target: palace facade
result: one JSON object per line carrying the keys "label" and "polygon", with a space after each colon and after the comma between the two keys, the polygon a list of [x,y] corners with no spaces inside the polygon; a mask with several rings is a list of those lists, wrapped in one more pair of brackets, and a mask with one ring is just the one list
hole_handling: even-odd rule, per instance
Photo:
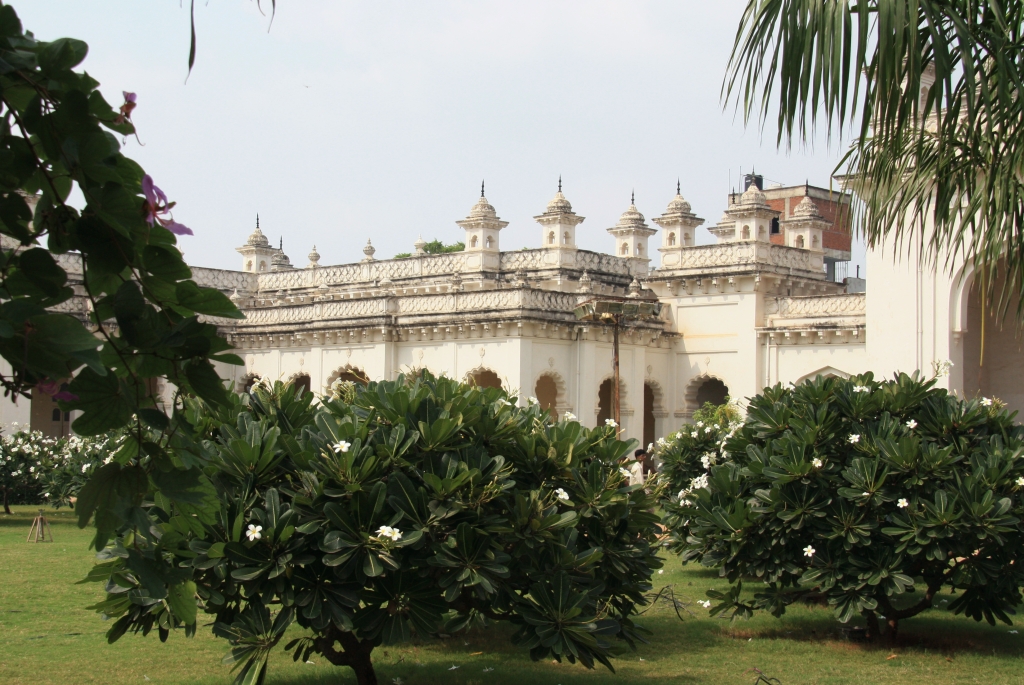
{"label": "palace facade", "polygon": [[[571,412],[590,427],[612,415],[612,326],[577,320],[573,310],[584,300],[605,297],[661,301],[661,317],[627,326],[620,336],[621,414],[625,435],[647,443],[680,427],[703,402],[753,396],[767,385],[800,381],[819,374],[845,376],[870,370],[882,375],[919,370],[930,375],[936,363],[952,360],[952,372],[938,382],[965,395],[998,396],[1014,409],[1024,409],[1024,358],[1016,325],[988,317],[984,365],[980,365],[981,304],[968,269],[958,266],[952,276],[910,256],[881,248],[868,250],[869,281],[845,274],[850,259],[849,196],[812,185],[764,188],[760,177],[748,176],[744,193],[729,196],[722,218],[710,228],[715,244],[696,245],[695,230],[704,223],[679,192],[650,223],[632,203],[608,231],[608,254],[579,249],[575,234],[583,220],[560,190],[537,217],[537,248],[502,252],[499,236],[507,224],[482,194],[458,225],[464,251],[429,255],[421,238],[408,258],[378,259],[369,240],[360,263],[321,266],[315,246],[305,266],[298,267],[257,228],[240,248],[240,270],[193,269],[197,282],[224,290],[245,314],[245,320],[217,322],[246,365],[219,369],[241,392],[258,376],[293,381],[322,394],[337,380],[381,380],[419,369],[488,385],[500,385],[560,413]],[[0,407],[0,423],[23,422],[53,435],[67,432],[69,418],[46,399]],[[74,298],[64,308],[85,316],[85,298]],[[74,280],[75,259],[62,259]]]}

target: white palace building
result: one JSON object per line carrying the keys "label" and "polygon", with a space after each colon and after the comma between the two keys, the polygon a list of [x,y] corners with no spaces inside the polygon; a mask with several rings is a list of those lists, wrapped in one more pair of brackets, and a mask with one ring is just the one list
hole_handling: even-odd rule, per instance
{"label": "white palace building", "polygon": [[[842,277],[850,259],[849,196],[807,185],[763,189],[760,177],[747,176],[745,193],[730,196],[723,216],[710,230],[718,242],[695,245],[695,229],[705,223],[678,192],[652,226],[632,203],[609,232],[608,254],[578,249],[575,235],[583,220],[560,190],[537,217],[537,248],[502,252],[499,235],[507,225],[483,195],[460,222],[464,252],[426,254],[422,238],[409,258],[376,259],[369,240],[360,263],[324,266],[314,248],[305,267],[299,268],[257,228],[240,248],[240,271],[193,268],[196,281],[225,291],[245,314],[245,320],[222,322],[222,331],[245,361],[245,368],[224,366],[220,372],[242,392],[256,375],[296,382],[322,394],[337,380],[394,379],[400,373],[419,369],[509,389],[592,426],[611,416],[612,328],[576,319],[573,311],[581,301],[602,296],[656,299],[662,303],[660,319],[633,324],[621,333],[621,413],[625,435],[647,443],[678,428],[703,402],[752,396],[768,385],[800,381],[820,374],[846,376],[870,370],[884,377],[898,371],[932,373],[935,363],[952,360],[951,373],[938,382],[966,396],[997,396],[1015,410],[1024,410],[1024,356],[1012,313],[1005,323],[990,317],[986,324],[984,364],[980,365],[980,299],[968,269],[950,274],[917,258],[913,250],[868,249],[869,280]],[[0,403],[0,421],[8,431],[15,420],[51,434],[67,433],[68,420],[46,396],[30,402]],[[65,304],[84,316],[84,299]]]}

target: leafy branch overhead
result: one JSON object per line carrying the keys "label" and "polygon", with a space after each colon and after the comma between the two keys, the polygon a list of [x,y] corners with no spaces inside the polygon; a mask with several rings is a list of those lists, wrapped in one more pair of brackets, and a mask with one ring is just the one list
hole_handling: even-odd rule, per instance
{"label": "leafy branch overhead", "polygon": [[749,0],[738,30],[723,90],[724,99],[734,102],[746,117],[766,122],[775,109],[779,144],[808,139],[816,124],[823,123],[830,137],[852,136],[853,145],[838,167],[860,199],[860,224],[872,246],[884,242],[906,251],[918,250],[953,269],[958,258],[973,262],[981,270],[984,289],[1002,309],[1024,291],[1024,186],[1024,98],[1019,97],[1024,77],[1024,50],[1019,39],[1024,25],[1024,3],[998,0],[859,0]]}

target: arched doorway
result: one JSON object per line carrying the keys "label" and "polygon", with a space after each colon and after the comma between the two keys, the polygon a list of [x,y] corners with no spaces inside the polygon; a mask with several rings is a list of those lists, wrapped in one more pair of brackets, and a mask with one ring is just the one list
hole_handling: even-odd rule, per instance
{"label": "arched doorway", "polygon": [[[66,437],[71,434],[70,423],[70,412],[62,412],[56,400],[37,389],[31,392],[30,409],[30,427],[32,431],[40,431],[45,437],[56,438]],[[65,392],[68,388],[68,383],[63,383],[60,389]]]}
{"label": "arched doorway", "polygon": [[539,377],[535,386],[535,396],[541,408],[550,411],[554,414],[557,413],[557,409],[558,389],[555,380],[549,375],[543,375]]}
{"label": "arched doorway", "polygon": [[467,377],[467,382],[472,385],[482,388],[501,388],[502,384],[501,380],[497,373],[489,369],[481,368],[470,372]]}
{"label": "arched doorway", "polygon": [[300,388],[303,394],[311,392],[311,377],[307,374],[303,373],[296,376],[291,379],[291,382],[295,387]]}
{"label": "arched doorway", "polygon": [[597,425],[602,426],[606,420],[612,418],[613,414],[613,399],[612,395],[613,379],[607,379],[599,385],[598,402],[598,410]]}
{"label": "arched doorway", "polygon": [[704,407],[704,404],[709,402],[716,406],[725,404],[728,396],[728,387],[720,380],[716,378],[707,378],[698,388],[696,394],[696,408]]}
{"label": "arched doorway", "polygon": [[[980,397],[997,398],[1006,403],[1008,410],[1019,412],[1018,423],[1024,416],[1024,350],[1021,333],[1015,321],[1015,315],[1019,302],[1019,296],[1014,296],[1007,307],[1005,317],[997,317],[990,298],[986,298],[984,349],[982,349],[981,325],[982,321],[982,302],[980,278],[975,277],[967,297],[967,324],[963,339],[963,390],[966,398]],[[995,288],[998,293],[1003,286],[1004,273],[1000,273]]]}
{"label": "arched doorway", "polygon": [[654,442],[656,437],[655,403],[656,399],[654,390],[650,383],[644,383],[644,390],[643,432],[643,441],[642,445],[644,448]]}

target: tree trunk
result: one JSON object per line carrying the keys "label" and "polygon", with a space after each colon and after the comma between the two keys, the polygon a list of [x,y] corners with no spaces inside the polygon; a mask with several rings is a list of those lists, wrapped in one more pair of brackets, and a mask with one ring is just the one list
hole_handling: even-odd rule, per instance
{"label": "tree trunk", "polygon": [[898,627],[898,623],[899,619],[894,617],[887,617],[886,622],[888,630],[888,641],[891,646],[895,646],[897,641]]}
{"label": "tree trunk", "polygon": [[[369,641],[360,640],[350,632],[339,631],[331,626],[325,636],[315,639],[317,649],[328,661],[337,666],[347,666],[353,669],[358,685],[379,685],[371,659],[371,653],[374,645]],[[342,651],[338,651],[334,646],[335,642],[341,642]]]}
{"label": "tree trunk", "polygon": [[3,499],[4,513],[8,515],[13,514],[9,506],[8,499],[8,488],[5,486],[3,489]]}
{"label": "tree trunk", "polygon": [[877,640],[880,632],[877,614],[873,611],[865,610],[863,612],[866,624],[866,634],[865,636],[868,641],[873,642]]}

